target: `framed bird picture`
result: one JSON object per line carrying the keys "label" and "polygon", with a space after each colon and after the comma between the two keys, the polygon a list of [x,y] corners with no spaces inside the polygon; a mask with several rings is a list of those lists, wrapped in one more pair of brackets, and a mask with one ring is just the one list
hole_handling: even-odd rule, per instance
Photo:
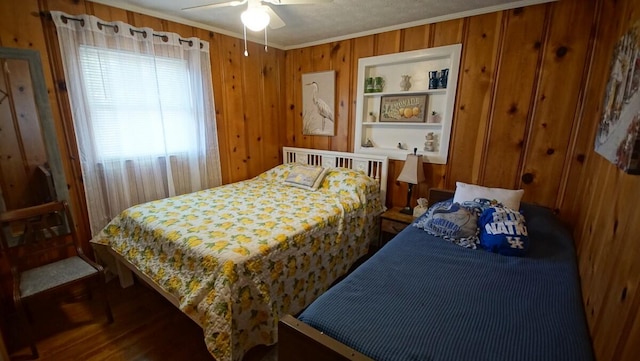
{"label": "framed bird picture", "polygon": [[308,73],[302,74],[302,101],[303,99],[302,125],[303,135],[335,136],[335,71],[324,71],[322,72]]}

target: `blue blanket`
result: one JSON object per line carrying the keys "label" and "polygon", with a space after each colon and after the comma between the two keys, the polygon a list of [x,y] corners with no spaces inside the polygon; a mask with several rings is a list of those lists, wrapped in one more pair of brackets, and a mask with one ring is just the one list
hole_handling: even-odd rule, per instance
{"label": "blue blanket", "polygon": [[298,318],[304,322],[366,355],[378,361],[439,360],[479,360],[558,361],[594,359],[583,308],[574,247],[571,235],[547,209],[524,204],[522,210],[527,222],[531,244],[527,257],[510,257],[479,250],[467,249],[430,235],[410,225],[366,262],[310,305]]}

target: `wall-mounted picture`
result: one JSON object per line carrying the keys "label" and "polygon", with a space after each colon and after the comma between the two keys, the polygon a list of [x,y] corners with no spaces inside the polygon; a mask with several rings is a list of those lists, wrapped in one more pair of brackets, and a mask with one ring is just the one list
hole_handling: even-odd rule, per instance
{"label": "wall-mounted picture", "polygon": [[382,96],[380,106],[380,122],[425,122],[425,118],[427,103],[427,94],[412,94],[414,95],[400,96]]}
{"label": "wall-mounted picture", "polygon": [[303,115],[302,119],[303,123],[303,135],[316,135],[331,136],[335,135],[335,120],[334,116],[335,102],[335,71],[323,71],[325,72],[308,73],[302,75],[302,85]]}
{"label": "wall-mounted picture", "polygon": [[632,174],[640,174],[640,94],[639,90],[640,86],[640,22],[638,22],[619,40],[615,47],[610,66],[610,73],[603,103],[603,109],[599,126],[595,141],[595,151],[626,172]]}

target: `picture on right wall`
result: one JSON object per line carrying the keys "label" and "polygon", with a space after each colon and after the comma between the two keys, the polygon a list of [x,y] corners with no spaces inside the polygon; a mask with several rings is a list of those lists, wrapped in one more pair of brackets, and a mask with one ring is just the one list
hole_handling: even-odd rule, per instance
{"label": "picture on right wall", "polygon": [[640,22],[636,22],[620,39],[616,45],[611,62],[609,79],[606,88],[601,119],[595,140],[595,151],[629,174],[640,174],[640,94],[639,90],[640,86]]}

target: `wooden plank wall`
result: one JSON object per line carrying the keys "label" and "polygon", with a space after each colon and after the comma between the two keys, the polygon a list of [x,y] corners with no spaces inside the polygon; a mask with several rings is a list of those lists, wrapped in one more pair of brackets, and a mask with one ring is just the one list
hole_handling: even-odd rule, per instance
{"label": "wooden plank wall", "polygon": [[560,214],[573,224],[575,237],[578,241],[579,268],[582,279],[583,296],[595,351],[599,360],[635,360],[640,354],[640,255],[640,206],[640,177],[626,174],[618,169],[611,163],[593,151],[595,134],[600,119],[605,86],[608,80],[613,49],[617,41],[633,24],[640,25],[640,3],[635,0],[606,1],[598,2],[596,26],[593,30],[596,45],[593,50],[592,63],[583,89],[584,105],[574,117],[579,120],[572,137],[571,152],[578,162],[573,162],[568,172],[566,188]]}
{"label": "wooden plank wall", "polygon": [[[393,31],[293,50],[286,52],[286,88],[288,105],[286,111],[286,145],[352,151],[355,115],[358,58],[461,43],[463,50],[449,159],[446,165],[425,164],[427,182],[419,186],[415,197],[425,197],[428,187],[455,188],[455,181],[471,182],[496,187],[525,188],[525,200],[556,208],[574,122],[573,116],[576,110],[589,54],[590,34],[595,14],[595,2],[564,0],[559,2],[521,8]],[[337,74],[336,95],[338,111],[336,137],[304,136],[301,129],[301,74],[326,70],[335,70]],[[407,185],[395,181],[402,167],[403,161],[391,161],[387,205],[404,205]]]}

